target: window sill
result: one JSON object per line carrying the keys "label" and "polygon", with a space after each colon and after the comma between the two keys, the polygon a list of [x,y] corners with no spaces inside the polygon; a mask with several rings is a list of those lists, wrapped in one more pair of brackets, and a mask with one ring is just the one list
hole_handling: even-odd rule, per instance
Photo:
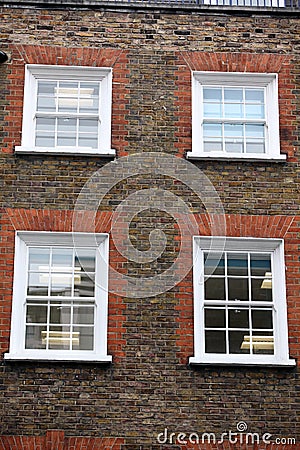
{"label": "window sill", "polygon": [[97,355],[94,353],[81,355],[77,353],[73,355],[74,354],[58,354],[56,350],[53,354],[46,355],[41,352],[34,354],[31,351],[29,354],[7,353],[4,354],[4,359],[8,361],[39,361],[58,362],[62,362],[99,363],[112,363],[112,355]]}
{"label": "window sill", "polygon": [[50,154],[76,156],[80,155],[89,156],[114,157],[116,155],[116,151],[113,149],[104,150],[94,149],[69,148],[61,147],[54,148],[36,147],[31,147],[15,146],[15,153],[20,154],[44,154],[42,155]]}
{"label": "window sill", "polygon": [[248,161],[253,162],[258,161],[281,162],[286,161],[287,157],[285,154],[281,154],[274,156],[275,155],[259,154],[253,154],[251,155],[247,154],[231,155],[222,153],[206,154],[202,153],[198,153],[190,151],[186,154],[187,159],[194,160],[205,160],[228,161]]}
{"label": "window sill", "polygon": [[201,359],[197,357],[189,357],[189,365],[197,365],[206,366],[210,365],[221,366],[247,366],[278,367],[295,367],[297,362],[293,359],[281,360],[276,360],[272,358],[268,359],[266,355],[262,355],[261,354],[262,358],[256,361],[250,359],[241,361],[236,358],[231,358],[227,360],[218,359],[211,358]]}

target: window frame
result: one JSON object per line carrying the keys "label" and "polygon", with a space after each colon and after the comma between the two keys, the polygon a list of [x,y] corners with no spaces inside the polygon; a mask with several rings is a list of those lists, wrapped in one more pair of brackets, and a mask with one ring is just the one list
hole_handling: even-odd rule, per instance
{"label": "window frame", "polygon": [[[205,159],[228,160],[265,160],[282,161],[286,160],[286,155],[280,153],[279,124],[278,87],[278,74],[274,73],[251,73],[229,72],[192,71],[192,151],[187,152],[187,159]],[[265,153],[231,153],[223,151],[204,152],[203,147],[203,124],[204,120],[203,111],[203,86],[222,87],[234,87],[249,88],[253,87],[264,88],[266,101],[265,106],[265,120],[266,124],[265,128],[266,134],[265,139],[266,149]],[[221,123],[226,123],[226,119],[220,119]],[[242,123],[247,123],[247,119],[241,119]]]}
{"label": "window frame", "polygon": [[[39,360],[64,361],[111,362],[112,358],[107,352],[108,293],[108,266],[109,244],[109,235],[104,233],[91,234],[87,233],[53,232],[16,231],[15,240],[14,274],[12,308],[10,343],[9,352],[4,355],[5,360]],[[28,267],[28,250],[29,246],[48,247],[80,247],[96,249],[95,304],[95,314],[94,337],[95,349],[89,350],[25,349],[26,306],[27,302],[26,295]]]}
{"label": "window frame", "polygon": [[[295,366],[295,360],[289,358],[288,339],[287,312],[285,283],[284,246],[284,242],[282,239],[270,238],[237,238],[198,236],[194,236],[193,241],[193,280],[194,302],[194,355],[189,360],[190,364],[240,365],[277,366]],[[274,355],[260,354],[237,354],[205,353],[204,304],[205,304],[204,293],[204,269],[203,258],[204,252],[214,251],[221,254],[223,251],[258,252],[267,252],[272,254],[273,262],[273,278],[274,286],[273,290],[274,320]]]}
{"label": "window frame", "polygon": [[[115,150],[111,149],[111,126],[112,104],[112,68],[80,66],[46,65],[28,64],[25,67],[24,97],[23,106],[22,135],[22,139],[21,146],[15,146],[15,153],[31,153],[35,152],[45,154],[50,153],[74,155],[81,154],[90,155],[115,156]],[[55,81],[67,81],[100,82],[99,114],[98,117],[99,122],[98,137],[99,135],[98,147],[94,149],[86,147],[39,147],[35,146],[35,119],[37,111],[37,91],[38,81],[52,79]],[[72,113],[69,117],[73,118]],[[35,101],[31,101],[34,97]]]}

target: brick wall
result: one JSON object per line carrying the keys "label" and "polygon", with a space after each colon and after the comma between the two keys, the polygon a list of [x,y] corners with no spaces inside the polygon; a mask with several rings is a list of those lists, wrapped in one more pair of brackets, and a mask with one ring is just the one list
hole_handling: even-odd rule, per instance
{"label": "brick wall", "polygon": [[[20,145],[24,72],[24,63],[87,65],[113,67],[112,145],[119,157],[141,152],[163,152],[183,158],[191,148],[191,70],[274,72],[279,73],[279,86],[281,149],[289,156],[284,163],[256,162],[200,162],[194,163],[212,182],[224,206],[227,236],[282,237],[285,242],[290,355],[297,360],[300,351],[299,232],[299,19],[293,16],[209,14],[105,10],[0,8],[2,49],[11,54],[11,62],[0,67],[1,96],[0,101],[1,190],[0,219],[0,353],[8,350],[13,276],[14,230],[71,231],[73,209],[81,189],[94,172],[108,164],[110,159],[83,156],[15,155],[13,146]],[[168,428],[169,432],[214,432],[220,435],[244,419],[250,431],[300,439],[297,423],[299,415],[299,369],[216,367],[193,368],[187,364],[193,352],[193,324],[192,275],[190,271],[180,283],[168,291],[153,297],[137,299],[110,294],[109,305],[108,348],[114,359],[111,365],[0,362],[0,449],[109,448],[126,450],[170,448],[185,448],[174,443],[160,446],[156,435]],[[111,213],[121,200],[139,189],[154,186],[168,190],[183,198],[199,226],[199,234],[210,235],[209,219],[201,202],[186,186],[162,176],[138,175],[122,181],[106,196],[96,221],[96,231],[111,232]],[[150,229],[167,225],[168,249],[156,264],[142,266],[125,261],[111,242],[110,264],[121,271],[138,276],[161,271],[178,255],[178,232],[175,222],[167,215],[152,211],[136,217],[131,230],[132,241],[141,250],[147,249]]]}

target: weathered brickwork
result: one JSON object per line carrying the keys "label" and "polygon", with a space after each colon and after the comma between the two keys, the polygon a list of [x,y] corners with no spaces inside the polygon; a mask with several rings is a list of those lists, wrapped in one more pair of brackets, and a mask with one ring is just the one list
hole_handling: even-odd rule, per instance
{"label": "weathered brickwork", "polygon": [[[15,154],[14,148],[21,143],[24,78],[24,64],[41,64],[113,67],[112,145],[118,158],[143,152],[165,153],[184,159],[191,146],[191,70],[278,73],[281,152],[287,154],[287,160],[279,163],[264,162],[208,161],[192,162],[213,184],[223,205],[227,236],[284,238],[285,245],[286,281],[290,356],[298,361],[300,356],[300,219],[299,215],[300,97],[300,29],[298,16],[281,14],[238,14],[160,10],[111,9],[103,7],[97,9],[14,7],[3,6],[0,10],[0,49],[10,54],[9,62],[0,66],[0,162],[1,166],[0,231],[0,354],[4,354],[9,349],[15,230],[54,231],[73,231],[75,205],[82,188],[95,172],[109,164],[112,159],[93,156],[29,155]],[[274,437],[294,437],[299,442],[299,366],[292,368],[189,366],[188,361],[194,350],[193,321],[193,279],[190,271],[175,287],[159,295],[137,298],[109,293],[108,336],[108,352],[113,358],[112,364],[25,362],[0,361],[0,449],[61,450],[97,449],[138,450],[258,448],[250,444],[186,445],[167,440],[166,445],[160,445],[157,435],[167,428],[169,433],[214,433],[219,436],[228,430],[235,430],[238,422],[247,421],[248,430],[260,434],[269,433]],[[183,199],[201,234],[209,236],[212,231],[211,220],[198,196],[176,179],[163,175],[158,171],[156,175],[146,173],[126,176],[107,193],[94,219],[92,213],[85,212],[81,223],[76,222],[76,231],[113,232],[112,214],[124,199],[142,189],[161,188]],[[191,236],[181,236],[179,226],[169,212],[150,209],[136,214],[130,225],[130,241],[141,252],[148,250],[151,230],[163,230],[166,238],[166,249],[155,262],[140,263],[128,261],[110,238],[110,267],[135,279],[161,273],[172,266],[185,239],[191,247]],[[188,268],[192,267],[192,252],[183,260]],[[278,444],[278,448],[293,449],[298,447]]]}

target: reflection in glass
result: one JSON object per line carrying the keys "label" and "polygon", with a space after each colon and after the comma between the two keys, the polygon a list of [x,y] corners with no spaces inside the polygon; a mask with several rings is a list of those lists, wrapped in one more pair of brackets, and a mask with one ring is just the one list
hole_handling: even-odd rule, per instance
{"label": "reflection in glass", "polygon": [[226,299],[225,294],[225,279],[223,278],[208,278],[205,282],[204,289],[205,287],[205,299],[208,300],[224,300]]}
{"label": "reflection in glass", "polygon": [[246,253],[228,253],[227,258],[227,271],[228,275],[243,276],[247,276],[248,274],[248,254]]}
{"label": "reflection in glass", "polygon": [[208,353],[226,353],[226,335],[225,331],[210,331],[206,330],[205,333],[205,351]]}
{"label": "reflection in glass", "polygon": [[225,309],[215,308],[217,309],[205,309],[205,327],[208,328],[223,328],[226,326]]}
{"label": "reflection in glass", "polygon": [[223,254],[221,253],[205,253],[204,256],[204,274],[207,275],[224,275],[225,273],[225,258]]}
{"label": "reflection in glass", "polygon": [[229,331],[229,353],[234,354],[246,353],[250,353],[250,348],[248,348],[242,345],[244,338],[245,334],[249,334],[249,330],[244,330],[246,331]]}

